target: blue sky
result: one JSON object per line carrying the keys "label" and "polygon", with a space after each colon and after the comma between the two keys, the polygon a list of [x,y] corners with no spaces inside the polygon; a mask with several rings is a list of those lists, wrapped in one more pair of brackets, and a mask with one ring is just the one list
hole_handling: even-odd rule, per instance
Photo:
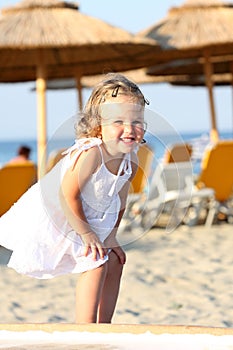
{"label": "blue sky", "polygon": [[[194,132],[199,132],[208,131],[210,126],[210,116],[208,98],[206,88],[175,87],[165,83],[164,84],[142,85],[141,88],[146,96],[150,101],[150,109],[159,113],[179,132],[189,131]],[[185,2],[182,0],[158,0],[154,1],[148,0],[141,1],[125,0],[110,1],[108,0],[79,0],[80,11],[94,17],[100,18],[105,21],[134,33],[136,33],[148,27],[157,22],[165,16],[171,6],[179,6]],[[22,84],[0,84],[0,139],[30,139],[36,137],[36,93],[30,90],[35,85],[31,82]],[[66,120],[70,117],[74,115],[77,109],[77,96],[75,90],[64,91],[47,91],[47,104],[48,136],[52,135],[57,128]],[[214,89],[214,94],[218,128],[223,131],[232,131],[232,92],[230,87],[219,87]],[[15,4],[19,1],[11,0],[0,0],[0,8]],[[90,90],[85,89],[84,92],[84,103],[90,93]]]}

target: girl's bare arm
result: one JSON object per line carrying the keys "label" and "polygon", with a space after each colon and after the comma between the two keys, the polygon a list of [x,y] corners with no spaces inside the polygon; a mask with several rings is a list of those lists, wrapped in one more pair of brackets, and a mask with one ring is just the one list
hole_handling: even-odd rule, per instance
{"label": "girl's bare arm", "polygon": [[96,261],[98,252],[102,259],[106,254],[106,250],[96,234],[90,227],[87,221],[82,205],[80,196],[83,188],[90,177],[98,168],[100,163],[100,155],[98,149],[95,147],[83,152],[82,152],[75,164],[67,170],[62,182],[60,192],[60,199],[63,210],[69,223],[77,234],[80,236],[84,244],[84,255],[87,256],[89,252],[92,252],[93,258]]}

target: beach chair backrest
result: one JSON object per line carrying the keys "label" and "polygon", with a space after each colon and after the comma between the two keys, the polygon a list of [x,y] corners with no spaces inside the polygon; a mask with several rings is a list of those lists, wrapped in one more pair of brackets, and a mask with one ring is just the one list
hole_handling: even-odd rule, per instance
{"label": "beach chair backrest", "polygon": [[193,183],[193,171],[191,162],[179,162],[177,163],[158,164],[151,181],[149,193],[149,199],[152,199],[158,196],[163,197],[165,192],[174,191],[172,192],[186,191],[191,193],[191,187]]}
{"label": "beach chair backrest", "polygon": [[188,162],[181,162],[164,164],[163,167],[163,174],[165,185],[167,191],[182,190],[186,189],[187,183],[193,182],[193,173],[192,166],[191,162],[187,161]]}
{"label": "beach chair backrest", "polygon": [[36,180],[36,172],[37,174],[36,166],[32,162],[28,162],[24,164],[7,165],[0,169],[0,216],[4,214],[21,196]]}
{"label": "beach chair backrest", "polygon": [[178,143],[173,145],[165,151],[164,163],[171,163],[186,162],[190,161],[192,153],[192,147],[190,144],[186,143]]}
{"label": "beach chair backrest", "polygon": [[222,202],[227,200],[233,193],[233,140],[223,140],[225,141],[220,141],[207,149],[204,154],[201,166],[201,171],[196,185],[200,188],[205,187],[213,188],[215,192],[215,197],[218,201]]}
{"label": "beach chair backrest", "polygon": [[139,163],[138,165],[138,169],[134,178],[131,184],[130,193],[142,193],[147,185],[151,170],[153,159],[154,154],[150,147],[144,144],[144,145],[140,146],[140,147],[137,154],[138,156]]}

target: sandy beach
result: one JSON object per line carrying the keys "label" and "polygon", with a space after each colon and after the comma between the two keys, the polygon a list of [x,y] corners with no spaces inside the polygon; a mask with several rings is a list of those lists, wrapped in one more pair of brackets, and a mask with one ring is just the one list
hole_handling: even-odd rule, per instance
{"label": "sandy beach", "polygon": [[[232,233],[233,225],[223,223],[207,228],[201,225],[192,228],[181,226],[169,235],[162,228],[154,228],[135,242],[126,246],[127,260],[123,275],[120,294],[113,322],[117,324],[147,324],[170,325],[196,325],[216,327],[233,327],[233,244]],[[0,284],[1,296],[1,323],[73,323],[75,319],[74,311],[75,299],[75,287],[78,275],[69,275],[49,280],[38,280],[22,276],[2,264]],[[3,263],[4,255],[0,259]]]}

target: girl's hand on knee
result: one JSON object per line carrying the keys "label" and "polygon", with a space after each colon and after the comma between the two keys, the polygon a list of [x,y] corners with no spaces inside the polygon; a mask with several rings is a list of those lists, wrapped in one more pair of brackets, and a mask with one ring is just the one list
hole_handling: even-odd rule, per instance
{"label": "girl's hand on knee", "polygon": [[102,243],[94,232],[91,231],[84,234],[80,235],[82,240],[84,244],[84,256],[87,256],[91,251],[93,258],[93,260],[97,260],[97,258],[98,254],[101,259],[102,259],[107,255],[107,251],[104,247]]}

